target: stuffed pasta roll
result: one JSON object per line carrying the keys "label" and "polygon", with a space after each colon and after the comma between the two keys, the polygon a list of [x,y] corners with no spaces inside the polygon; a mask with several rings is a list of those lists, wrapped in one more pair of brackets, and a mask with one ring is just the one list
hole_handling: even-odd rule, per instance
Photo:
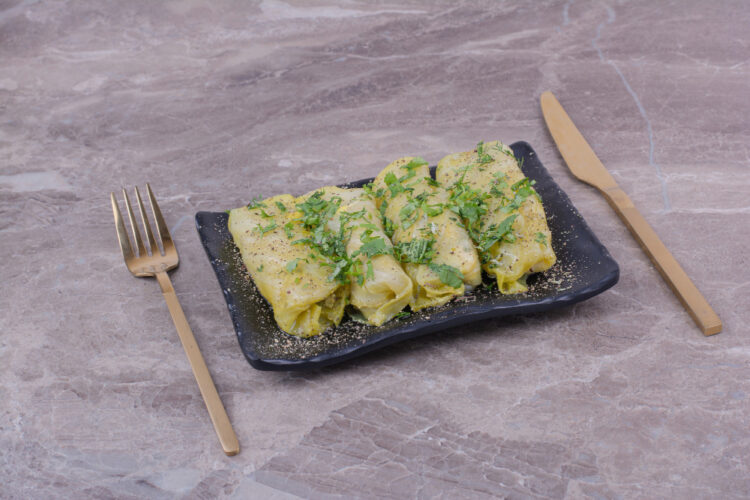
{"label": "stuffed pasta roll", "polygon": [[413,293],[413,283],[394,256],[392,243],[384,232],[380,216],[372,196],[359,189],[344,189],[336,187],[324,187],[319,190],[321,198],[328,200],[339,205],[335,212],[326,223],[326,229],[343,240],[350,267],[350,303],[359,310],[368,323],[377,326],[381,325],[403,310],[411,301]]}
{"label": "stuffed pasta roll", "polygon": [[271,304],[276,322],[283,331],[296,336],[307,337],[319,334],[330,326],[338,324],[342,318],[348,295],[348,288],[335,280],[329,280],[330,270],[328,259],[308,244],[302,242],[309,240],[310,232],[304,228],[295,206],[295,199],[290,195],[281,195],[230,211],[228,226],[235,243],[239,249],[245,266],[263,297]]}
{"label": "stuffed pasta roll", "polygon": [[453,154],[445,157],[437,165],[437,180],[451,192],[451,203],[454,211],[460,214],[481,256],[483,269],[497,280],[498,289],[507,295],[527,291],[526,276],[530,273],[548,270],[557,260],[551,245],[551,237],[541,200],[533,187],[533,182],[524,176],[510,148],[496,140],[485,144],[480,142],[474,151]]}
{"label": "stuffed pasta roll", "polygon": [[395,161],[386,167],[375,179],[372,186],[382,216],[386,233],[391,235],[398,258],[403,262],[406,273],[414,280],[415,292],[410,307],[415,311],[427,307],[441,305],[481,284],[481,268],[477,253],[468,235],[455,214],[447,210],[448,194],[431,179],[427,162],[420,158],[405,157]]}

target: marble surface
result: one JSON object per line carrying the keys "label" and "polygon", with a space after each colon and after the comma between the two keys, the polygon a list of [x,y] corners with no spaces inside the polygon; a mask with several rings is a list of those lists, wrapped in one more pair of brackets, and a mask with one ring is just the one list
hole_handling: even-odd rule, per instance
{"label": "marble surface", "polygon": [[[0,397],[0,498],[745,498],[750,496],[750,276],[747,250],[750,180],[750,7],[744,1],[615,2],[317,1],[207,2],[41,2],[8,0],[0,3]],[[220,290],[195,233],[193,213],[235,207],[260,194],[301,193],[324,184],[369,177],[398,155],[420,154],[430,161],[493,138],[528,141],[621,266],[620,284],[592,300],[556,312],[477,323],[395,346],[339,366],[308,374],[267,373],[252,369],[240,353]],[[239,437],[243,451],[234,458],[223,456],[156,282],[131,277],[119,256],[108,198],[109,191],[150,181],[182,255],[173,282]],[[554,92],[606,164],[724,320],[724,333],[704,339],[604,199],[569,175],[543,123],[538,98],[547,89]]]}

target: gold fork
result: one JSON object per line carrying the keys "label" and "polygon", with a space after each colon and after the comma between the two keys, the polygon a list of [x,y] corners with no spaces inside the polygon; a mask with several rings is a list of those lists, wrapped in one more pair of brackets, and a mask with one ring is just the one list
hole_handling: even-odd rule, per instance
{"label": "gold fork", "polygon": [[145,249],[126,190],[122,191],[138,254],[134,254],[115,195],[111,192],[111,199],[120,247],[128,269],[135,277],[155,277],[159,283],[174,323],[224,452],[229,456],[236,455],[239,451],[239,443],[193,334],[178,300],[167,272],[179,265],[179,259],[175,245],[171,238],[163,217],[149,184],[147,184],[147,193],[156,225],[157,234],[164,252],[160,251],[158,244],[154,237],[137,186],[135,193],[150,253]]}

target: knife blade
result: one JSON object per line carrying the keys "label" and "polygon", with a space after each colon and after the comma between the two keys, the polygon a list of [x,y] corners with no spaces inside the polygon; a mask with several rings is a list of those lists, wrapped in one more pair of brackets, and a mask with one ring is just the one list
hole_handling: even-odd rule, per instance
{"label": "knife blade", "polygon": [[696,323],[706,336],[717,334],[722,330],[722,324],[720,319],[688,276],[651,227],[635,207],[632,201],[611,176],[553,94],[547,90],[541,96],[541,109],[548,128],[557,147],[573,175],[582,181],[598,189],[626,225],[647,255]]}

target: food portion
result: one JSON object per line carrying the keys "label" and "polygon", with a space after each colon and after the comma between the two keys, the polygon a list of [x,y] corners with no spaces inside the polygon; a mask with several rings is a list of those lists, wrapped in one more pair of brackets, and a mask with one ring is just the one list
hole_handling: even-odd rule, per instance
{"label": "food portion", "polygon": [[230,211],[228,226],[250,276],[272,308],[279,327],[287,333],[302,337],[317,335],[340,322],[346,310],[355,321],[377,326],[408,313],[403,310],[408,306],[413,311],[441,305],[482,285],[482,271],[489,275],[503,294],[527,292],[526,276],[548,269],[557,261],[551,246],[551,236],[540,199],[533,187],[534,182],[524,176],[510,148],[496,141],[485,144],[480,142],[475,150],[446,156],[439,162],[436,180],[431,177],[427,162],[419,157],[404,157],[389,164],[369,185],[354,190],[328,186],[295,198],[286,194],[259,201]]}
{"label": "food portion", "polygon": [[348,286],[336,280],[329,279],[333,262],[304,241],[311,239],[311,232],[304,227],[293,197],[289,195],[280,195],[230,211],[228,224],[229,230],[241,254],[244,264],[261,294],[272,306],[276,322],[283,331],[302,337],[309,337],[320,333],[330,326],[338,324],[342,319],[348,295]]}
{"label": "food portion", "polygon": [[350,279],[350,302],[363,316],[358,319],[375,326],[381,325],[401,312],[412,301],[413,289],[412,281],[394,256],[393,245],[384,231],[381,218],[373,198],[362,189],[344,189],[336,187],[325,187],[299,198],[307,213],[320,213],[324,213],[316,223],[325,227],[323,232],[332,236],[337,245],[343,245],[338,251],[347,258],[341,260],[346,267],[342,270]]}
{"label": "food portion", "polygon": [[441,305],[481,284],[481,269],[477,253],[466,231],[460,224],[458,217],[447,209],[448,194],[431,179],[427,162],[420,158],[406,157],[395,161],[386,167],[374,180],[372,190],[377,200],[386,230],[390,233],[399,258],[415,285],[415,292],[410,308],[415,311],[428,307]]}
{"label": "food portion", "polygon": [[534,182],[525,177],[509,147],[497,141],[479,144],[475,150],[446,156],[438,164],[436,175],[438,182],[450,190],[452,207],[460,215],[481,257],[483,270],[497,280],[498,289],[505,295],[527,291],[526,276],[530,273],[545,271],[557,261],[551,245],[551,237],[541,200],[533,187]]}

